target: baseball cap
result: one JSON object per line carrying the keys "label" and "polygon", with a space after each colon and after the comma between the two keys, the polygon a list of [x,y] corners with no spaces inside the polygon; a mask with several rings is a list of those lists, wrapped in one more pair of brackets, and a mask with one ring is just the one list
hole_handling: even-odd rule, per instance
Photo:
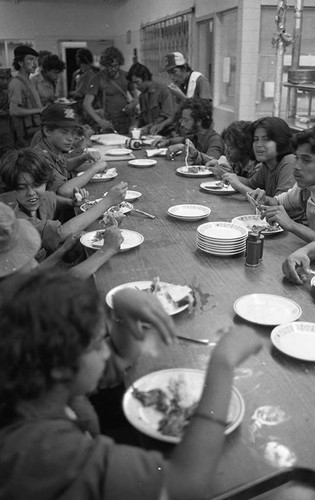
{"label": "baseball cap", "polygon": [[31,47],[24,45],[19,45],[21,46],[17,46],[14,50],[14,56],[17,57],[21,56],[32,55],[38,57],[39,54]]}
{"label": "baseball cap", "polygon": [[39,233],[29,221],[22,219],[18,219],[10,206],[0,201],[0,278],[7,276],[17,271],[25,266],[30,260],[36,256],[41,247],[41,238]]}
{"label": "baseball cap", "polygon": [[58,126],[64,128],[81,127],[82,126],[78,123],[76,115],[72,107],[66,105],[60,104],[51,104],[44,109],[42,113],[42,124],[48,126],[53,125]]}
{"label": "baseball cap", "polygon": [[181,66],[185,64],[186,64],[186,60],[181,52],[173,52],[165,55],[164,60],[164,71],[168,71],[176,67],[177,66]]}

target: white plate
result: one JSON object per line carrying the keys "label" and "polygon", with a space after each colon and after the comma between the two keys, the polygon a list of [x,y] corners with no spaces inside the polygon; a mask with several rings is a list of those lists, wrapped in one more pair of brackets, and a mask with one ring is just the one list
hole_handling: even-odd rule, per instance
{"label": "white plate", "polygon": [[[121,233],[124,240],[121,245],[119,251],[125,251],[131,249],[140,245],[144,240],[143,236],[139,233],[133,231],[122,229]],[[98,231],[93,231],[86,233],[81,236],[80,240],[81,244],[89,248],[96,250],[102,248],[103,244],[103,239],[95,240],[96,234],[104,231],[103,229]]]}
{"label": "white plate", "polygon": [[275,347],[285,354],[298,359],[306,361],[315,361],[315,323],[305,322],[290,322],[292,323],[280,325],[273,329],[271,333],[271,340]]}
{"label": "white plate", "polygon": [[54,101],[54,103],[67,105],[71,105],[76,103],[77,101],[73,99],[68,99],[64,97],[60,98],[58,98],[58,99]]}
{"label": "white plate", "polygon": [[119,149],[113,149],[106,151],[107,156],[108,155],[115,156],[121,156],[128,155],[133,152],[131,151],[133,150],[121,148]]}
{"label": "white plate", "polygon": [[[113,308],[113,303],[112,298],[114,294],[118,291],[126,288],[149,291],[151,284],[152,286],[152,281],[135,281],[137,282],[132,282],[119,285],[114,288],[107,293],[106,298],[106,302],[110,308]],[[179,307],[174,303],[164,302],[163,300],[162,304],[166,312],[170,315],[174,315],[179,313],[188,308],[188,304]],[[168,291],[172,289],[172,287],[176,287],[177,285],[170,284],[165,282],[158,282],[163,291]],[[156,296],[161,300],[160,299],[159,295]]]}
{"label": "white plate", "polygon": [[236,192],[232,186],[230,184],[229,186],[220,188],[216,185],[221,181],[216,180],[212,180],[214,181],[209,181],[201,183],[200,186],[204,190],[213,194],[217,194],[222,195],[231,194]]}
{"label": "white plate", "polygon": [[245,249],[239,249],[226,251],[209,249],[210,248],[205,248],[197,244],[197,248],[204,252],[212,255],[221,256],[232,256],[244,253]]}
{"label": "white plate", "polygon": [[136,167],[151,167],[157,164],[157,162],[156,160],[146,159],[138,159],[134,160],[131,160],[127,163],[131,166]]}
{"label": "white plate", "polygon": [[126,193],[125,197],[125,201],[133,201],[137,199],[142,196],[141,192],[131,190],[127,190]]}
{"label": "white plate", "polygon": [[261,234],[270,236],[271,235],[276,234],[280,232],[283,232],[283,229],[279,226],[277,226],[277,228],[270,230],[266,221],[266,219],[262,219],[261,220],[260,215],[256,215],[253,214],[249,215],[245,215],[236,217],[232,219],[232,223],[244,226],[249,231],[251,231],[254,225],[259,226],[265,226],[266,224],[266,229],[262,231],[260,231]]}
{"label": "white plate", "polygon": [[215,175],[210,170],[203,168],[201,171],[201,167],[203,166],[197,165],[196,168],[200,169],[200,171],[196,172],[191,171],[190,169],[185,166],[177,168],[176,171],[181,175],[189,177],[207,177]]}
{"label": "white plate", "polygon": [[[106,173],[101,173],[95,174],[89,182],[101,182],[108,181],[116,177],[118,174],[115,168],[109,168]],[[85,172],[80,172],[76,175],[80,176]]]}
{"label": "white plate", "polygon": [[173,206],[169,208],[167,213],[171,216],[178,219],[187,220],[196,220],[207,217],[211,214],[211,209],[205,206],[199,205],[188,204],[179,205]]}
{"label": "white plate", "polygon": [[296,320],[301,316],[302,312],[301,307],[296,303],[290,299],[281,296],[268,294],[261,294],[257,293],[244,296],[236,300],[233,307],[235,312],[241,317],[247,321],[262,325],[271,326],[291,322]]}
{"label": "white plate", "polygon": [[[141,402],[133,396],[133,388],[144,391],[158,388],[164,390],[167,394],[172,395],[169,389],[169,385],[175,381],[179,381],[182,383],[181,398],[183,406],[189,406],[194,403],[199,401],[204,386],[205,372],[200,370],[193,369],[175,368],[152,372],[137,380],[133,384],[126,392],[123,399],[123,410],[126,417],[133,426],[140,431],[149,436],[162,441],[170,443],[176,443],[180,442],[181,438],[162,434],[158,429],[159,422],[164,415],[151,407],[144,407]],[[227,435],[234,431],[239,425],[243,419],[245,411],[245,406],[243,398],[236,388],[232,386],[231,400],[227,420],[229,422],[224,432]]]}
{"label": "white plate", "polygon": [[218,241],[224,240],[235,241],[242,240],[246,239],[248,232],[244,227],[234,224],[227,222],[221,221],[223,222],[213,222],[205,223],[197,227],[197,233],[211,240]]}
{"label": "white plate", "polygon": [[94,135],[90,138],[92,142],[94,141],[97,143],[107,146],[112,146],[125,145],[126,141],[128,138],[128,136],[121,135],[117,133],[109,133],[107,134],[102,134]]}
{"label": "white plate", "polygon": [[[105,213],[108,213],[119,210],[122,214],[128,213],[133,209],[133,205],[131,203],[124,201],[119,204],[113,206],[108,209]],[[112,210],[116,207],[118,207],[118,209]]]}

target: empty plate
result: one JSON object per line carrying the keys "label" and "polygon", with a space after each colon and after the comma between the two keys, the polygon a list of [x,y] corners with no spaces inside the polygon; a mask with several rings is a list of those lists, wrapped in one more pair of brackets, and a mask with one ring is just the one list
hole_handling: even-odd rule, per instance
{"label": "empty plate", "polygon": [[173,206],[168,209],[168,214],[173,217],[178,219],[187,220],[198,220],[209,216],[211,212],[211,209],[207,207],[202,205],[185,204],[183,205],[179,205]]}
{"label": "empty plate", "polygon": [[151,167],[157,164],[157,162],[156,160],[148,159],[137,159],[133,160],[128,161],[128,165],[135,167]]}
{"label": "empty plate", "polygon": [[291,322],[296,320],[301,316],[302,312],[301,307],[296,303],[290,299],[285,298],[281,296],[276,295],[255,293],[241,297],[234,302],[234,311],[241,317],[246,320],[257,324],[269,326],[278,325]]}
{"label": "empty plate", "polygon": [[129,149],[119,148],[115,149],[113,149],[106,151],[106,154],[114,156],[121,156],[128,155],[133,152]]}
{"label": "empty plate", "polygon": [[290,322],[292,323],[280,325],[273,329],[271,333],[271,340],[274,346],[285,354],[298,359],[306,361],[315,361],[315,323],[305,322]]}

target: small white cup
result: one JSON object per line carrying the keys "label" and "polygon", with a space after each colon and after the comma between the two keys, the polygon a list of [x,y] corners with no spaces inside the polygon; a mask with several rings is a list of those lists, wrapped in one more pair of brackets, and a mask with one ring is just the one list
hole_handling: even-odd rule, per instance
{"label": "small white cup", "polygon": [[132,138],[135,139],[140,139],[141,135],[141,129],[139,128],[133,128],[131,131]]}

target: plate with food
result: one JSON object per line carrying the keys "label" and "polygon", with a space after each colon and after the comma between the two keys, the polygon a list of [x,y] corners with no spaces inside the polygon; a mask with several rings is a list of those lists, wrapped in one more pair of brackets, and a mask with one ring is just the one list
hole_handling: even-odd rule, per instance
{"label": "plate with food", "polygon": [[[115,168],[110,168],[105,172],[103,172],[95,174],[90,181],[91,182],[101,182],[108,181],[116,177],[118,174]],[[85,172],[80,172],[76,175],[80,176]]]}
{"label": "plate with food", "polygon": [[181,175],[189,177],[207,177],[212,176],[214,175],[211,170],[209,170],[206,166],[200,165],[193,165],[191,166],[183,166],[176,169],[176,172]]}
{"label": "plate with food", "polygon": [[[104,233],[106,229],[102,230],[98,230],[89,232],[81,236],[80,240],[81,244],[88,248],[96,250],[102,248],[104,243]],[[123,238],[123,241],[120,247],[120,252],[128,250],[136,247],[140,245],[144,240],[144,238],[141,234],[134,231],[122,229],[121,234]]]}
{"label": "plate with food", "polygon": [[157,162],[156,160],[148,159],[136,159],[134,160],[130,160],[128,163],[129,166],[140,168],[147,167],[151,167],[157,164]]}
{"label": "plate with food", "polygon": [[241,297],[235,301],[233,306],[235,313],[247,321],[257,324],[268,326],[278,325],[295,321],[302,315],[302,309],[298,304],[292,300],[281,296],[269,294],[257,293],[246,295]]}
{"label": "plate with food", "polygon": [[97,204],[103,198],[97,198],[99,199],[91,200],[87,201],[80,205],[80,210],[84,212],[85,212]]}
{"label": "plate with food", "polygon": [[217,180],[214,180],[210,181],[204,182],[200,184],[201,189],[213,194],[224,195],[226,195],[231,194],[236,192],[235,190],[230,184],[224,183],[224,181]]}
{"label": "plate with food", "polygon": [[114,156],[121,156],[130,155],[132,152],[132,150],[124,148],[118,148],[116,149],[111,149],[107,151],[106,152],[107,155]]}
{"label": "plate with food", "polygon": [[271,333],[271,340],[274,346],[283,353],[289,356],[305,361],[315,361],[315,323],[307,322],[291,322],[291,323],[280,325],[274,328]]}
{"label": "plate with food", "polygon": [[[125,394],[123,400],[123,410],[127,419],[137,429],[145,434],[158,440],[176,444],[180,442],[191,417],[196,409],[203,390],[206,372],[201,370],[194,369],[174,368],[153,372],[135,381]],[[236,388],[232,387],[231,399],[227,419],[227,425],[224,432],[226,436],[234,431],[240,424],[243,419],[245,411],[244,399]]]}
{"label": "plate with food", "polygon": [[261,219],[260,215],[250,214],[252,215],[245,215],[236,217],[232,219],[232,223],[244,226],[248,231],[258,232],[264,235],[268,236],[282,232],[284,230],[277,224],[269,224],[265,219]]}
{"label": "plate with food", "polygon": [[127,288],[143,291],[154,294],[158,298],[165,310],[170,315],[174,315],[194,306],[195,298],[191,288],[187,286],[176,285],[160,281],[159,278],[155,278],[151,281],[138,281],[122,284],[110,290],[106,296],[106,302],[110,308],[113,308],[113,295],[118,291]]}

